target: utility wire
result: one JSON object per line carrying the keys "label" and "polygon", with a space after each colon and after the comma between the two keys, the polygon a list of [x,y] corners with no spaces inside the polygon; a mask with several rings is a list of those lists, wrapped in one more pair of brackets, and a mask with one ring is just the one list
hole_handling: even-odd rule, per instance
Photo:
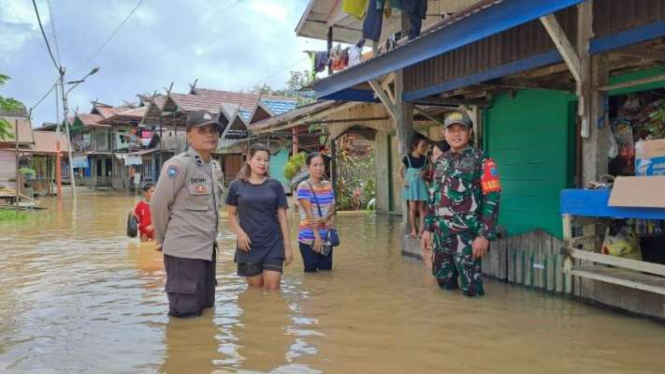
{"label": "utility wire", "polygon": [[35,0],[32,0],[32,1],[38,22],[40,29],[48,50],[50,56],[55,66],[58,71],[61,71],[61,66],[57,63],[52,51],[47,37],[42,24],[38,8]]}
{"label": "utility wire", "polygon": [[39,106],[45,99],[57,86],[59,82],[59,78],[58,78],[49,89],[30,109],[31,112]]}
{"label": "utility wire", "polygon": [[127,16],[113,32],[91,56],[82,64],[74,70],[74,73],[78,72],[82,68],[85,66],[95,58],[117,34],[127,22],[141,5],[144,0],[139,0],[135,7],[133,8]]}
{"label": "utility wire", "polygon": [[306,57],[274,73],[267,77],[262,79],[251,85],[250,89],[259,84],[268,82],[271,79],[288,70],[306,60],[310,57]]}
{"label": "utility wire", "polygon": [[58,61],[59,65],[62,65],[59,47],[58,39],[56,34],[55,21],[52,10],[51,1],[52,0],[47,0],[49,14],[50,20],[50,24],[53,36],[55,47],[56,54]]}

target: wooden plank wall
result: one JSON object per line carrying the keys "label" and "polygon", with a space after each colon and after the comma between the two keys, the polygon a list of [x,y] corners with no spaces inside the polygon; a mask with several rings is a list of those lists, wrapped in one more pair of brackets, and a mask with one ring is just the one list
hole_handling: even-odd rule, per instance
{"label": "wooden plank wall", "polygon": [[[438,84],[509,63],[517,61],[556,49],[545,29],[539,21],[533,21],[463,47],[446,54],[435,57],[405,69],[405,91],[412,91]],[[555,14],[572,43],[575,44],[577,32],[576,23],[576,8],[570,8]]]}
{"label": "wooden plank wall", "polygon": [[483,262],[483,273],[491,278],[545,291],[562,293],[564,289],[563,264],[563,257],[560,253],[562,244],[560,240],[542,231],[536,231],[529,233],[500,239],[493,243],[489,253]]}
{"label": "wooden plank wall", "polygon": [[596,36],[606,36],[665,19],[665,0],[594,0],[594,29]]}

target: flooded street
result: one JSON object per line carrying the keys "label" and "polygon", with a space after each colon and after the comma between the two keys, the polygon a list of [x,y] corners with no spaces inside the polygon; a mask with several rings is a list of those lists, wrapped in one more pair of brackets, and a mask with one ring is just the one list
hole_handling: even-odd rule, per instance
{"label": "flooded street", "polygon": [[439,290],[417,261],[400,256],[399,218],[365,215],[342,215],[338,220],[343,245],[335,251],[335,270],[328,274],[303,275],[300,254],[286,272],[280,294],[247,289],[243,279],[236,276],[233,258],[234,240],[225,219],[220,223],[220,256],[216,307],[198,319],[178,320],[168,318],[161,257],[150,244],[142,245],[124,235],[126,214],[140,198],[134,196],[91,194],[80,196],[75,210],[67,199],[59,210],[56,201],[48,201],[49,210],[29,213],[30,219],[15,223],[0,223],[0,372],[5,373],[268,373],[442,373],[449,372],[478,373],[662,373],[665,366],[665,325],[612,313],[579,303],[499,283],[487,282],[487,298],[472,299]]}

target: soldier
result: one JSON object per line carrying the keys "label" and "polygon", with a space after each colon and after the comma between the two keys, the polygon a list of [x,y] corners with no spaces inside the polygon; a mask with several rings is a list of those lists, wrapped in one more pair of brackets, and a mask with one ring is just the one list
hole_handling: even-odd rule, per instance
{"label": "soldier", "polygon": [[186,129],[190,150],[174,157],[164,164],[150,207],[152,212],[153,225],[156,233],[157,249],[163,251],[165,268],[167,273],[166,290],[169,301],[169,315],[176,317],[201,316],[203,309],[214,306],[216,280],[215,276],[218,224],[218,206],[221,199],[221,190],[215,178],[211,160],[211,152],[217,148],[222,126],[212,114],[206,111],[190,112],[187,120]]}
{"label": "soldier", "polygon": [[[460,287],[467,296],[482,296],[484,292],[481,276],[481,257],[488,251],[489,241],[496,239],[495,229],[499,208],[499,201],[501,188],[495,163],[487,154],[471,146],[472,122],[465,113],[455,112],[445,118],[443,134],[451,149],[443,154],[437,161],[426,210],[425,229],[421,242],[425,250],[434,250],[433,273],[442,289],[454,290]],[[458,286],[458,275],[461,279]]]}

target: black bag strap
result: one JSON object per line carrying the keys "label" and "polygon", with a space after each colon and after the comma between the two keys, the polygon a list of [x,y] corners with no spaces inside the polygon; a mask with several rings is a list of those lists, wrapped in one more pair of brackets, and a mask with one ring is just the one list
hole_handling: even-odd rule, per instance
{"label": "black bag strap", "polygon": [[318,198],[311,183],[308,181],[305,182],[309,185],[309,186],[314,198],[315,202],[317,206],[320,218],[323,218],[322,210],[318,200]]}

